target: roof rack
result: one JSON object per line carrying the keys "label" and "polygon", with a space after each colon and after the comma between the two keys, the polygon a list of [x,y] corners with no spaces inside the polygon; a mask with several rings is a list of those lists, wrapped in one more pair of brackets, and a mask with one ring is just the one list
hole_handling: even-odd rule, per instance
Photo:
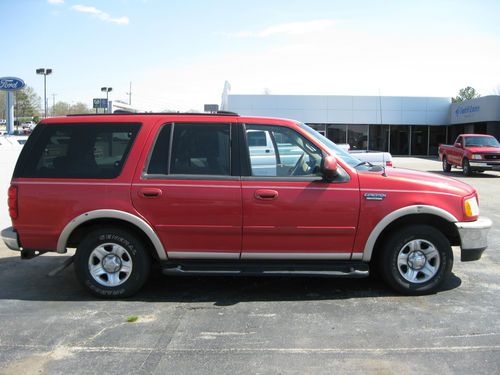
{"label": "roof rack", "polygon": [[117,115],[178,115],[201,116],[239,116],[239,114],[234,112],[226,111],[218,111],[214,113],[200,113],[178,112],[135,112],[124,110],[117,110],[111,114],[112,113],[101,113],[97,114],[93,113],[77,114],[70,114],[66,115],[67,117],[82,116],[96,116]]}

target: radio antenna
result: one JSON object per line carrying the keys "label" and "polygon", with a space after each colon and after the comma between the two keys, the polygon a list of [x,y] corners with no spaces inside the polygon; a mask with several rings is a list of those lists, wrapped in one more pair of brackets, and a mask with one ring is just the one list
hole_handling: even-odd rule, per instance
{"label": "radio antenna", "polygon": [[[380,87],[379,90],[379,103],[380,119],[380,123],[381,127],[383,126],[382,115],[382,105]],[[386,171],[385,158],[385,151],[383,151],[382,154],[382,163],[383,161],[382,167],[383,169],[382,176],[387,177]],[[390,134],[388,134],[388,137],[390,137]]]}

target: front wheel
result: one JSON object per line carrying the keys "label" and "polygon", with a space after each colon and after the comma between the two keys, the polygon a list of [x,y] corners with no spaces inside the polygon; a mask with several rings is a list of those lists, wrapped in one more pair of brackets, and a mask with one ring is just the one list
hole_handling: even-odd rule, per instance
{"label": "front wheel", "polygon": [[465,157],[462,163],[463,173],[464,176],[471,176],[472,172],[468,158],[467,160]]}
{"label": "front wheel", "polygon": [[145,283],[149,275],[151,264],[151,259],[142,241],[135,236],[121,229],[111,227],[95,230],[87,234],[77,248],[74,264],[76,275],[81,284],[93,294],[99,297],[112,298],[121,298],[128,297],[136,293]]}
{"label": "front wheel", "polygon": [[442,162],[442,168],[444,172],[450,172],[451,170],[451,164],[448,163],[447,160],[446,156],[443,155]]}
{"label": "front wheel", "polygon": [[391,235],[382,250],[380,265],[381,275],[390,286],[401,293],[411,295],[420,295],[433,293],[437,291],[442,283],[449,277],[453,264],[453,255],[449,241],[442,233],[433,227],[424,225],[411,225]]}

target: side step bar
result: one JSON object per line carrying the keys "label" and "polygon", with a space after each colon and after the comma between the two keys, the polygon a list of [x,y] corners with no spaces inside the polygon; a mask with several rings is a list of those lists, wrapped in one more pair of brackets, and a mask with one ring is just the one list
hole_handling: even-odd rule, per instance
{"label": "side step bar", "polygon": [[341,261],[313,262],[302,261],[294,262],[264,261],[260,262],[252,261],[237,261],[233,262],[209,261],[168,261],[161,264],[162,273],[166,275],[191,275],[195,276],[210,275],[260,276],[281,276],[285,275],[296,276],[337,277],[345,277],[358,278],[367,277],[369,274],[368,264],[363,262]]}

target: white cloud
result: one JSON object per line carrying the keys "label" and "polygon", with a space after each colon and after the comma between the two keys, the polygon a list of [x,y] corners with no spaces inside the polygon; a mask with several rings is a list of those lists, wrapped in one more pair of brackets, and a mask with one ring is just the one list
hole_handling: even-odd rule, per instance
{"label": "white cloud", "polygon": [[48,0],[46,1],[50,4],[57,5],[64,4],[64,0]]}
{"label": "white cloud", "polygon": [[225,36],[237,38],[247,38],[251,37],[258,38],[264,38],[277,35],[301,35],[318,32],[330,29],[335,25],[335,20],[311,20],[313,21],[297,22],[281,24],[268,27],[262,30],[253,32],[245,31],[233,33],[225,33]]}
{"label": "white cloud", "polygon": [[107,13],[101,10],[91,6],[79,5],[75,5],[71,8],[77,12],[89,14],[103,21],[112,23],[125,25],[129,24],[129,18],[125,16],[121,17],[115,18],[111,16]]}
{"label": "white cloud", "polygon": [[135,84],[135,103],[144,109],[157,110],[168,108],[177,110],[202,109],[204,103],[219,103],[225,79],[232,83],[232,94],[262,94],[265,88],[269,88],[273,94],[364,95],[382,95],[411,96],[454,96],[461,87],[472,86],[485,96],[498,83],[494,78],[500,76],[500,46],[495,39],[490,38],[439,36],[410,38],[402,35],[374,35],[367,32],[334,28],[326,32],[324,30],[294,38],[292,42],[261,48],[254,48],[242,53],[227,53],[196,61],[189,65],[148,71]]}

